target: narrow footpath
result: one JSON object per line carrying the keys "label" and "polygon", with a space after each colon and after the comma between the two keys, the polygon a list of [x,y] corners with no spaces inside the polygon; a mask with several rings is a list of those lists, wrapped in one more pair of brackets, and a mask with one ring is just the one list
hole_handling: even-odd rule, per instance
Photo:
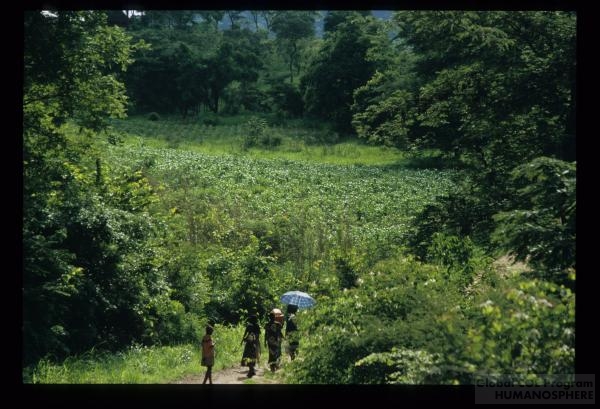
{"label": "narrow footpath", "polygon": [[[257,374],[250,378],[247,377],[248,369],[247,367],[236,366],[234,367],[226,368],[219,371],[214,371],[212,375],[213,384],[284,384],[281,369],[275,373],[271,373],[269,369],[262,367],[255,368]],[[200,384],[204,381],[205,369],[203,366],[203,369],[199,374],[189,375],[172,383],[179,384]]]}

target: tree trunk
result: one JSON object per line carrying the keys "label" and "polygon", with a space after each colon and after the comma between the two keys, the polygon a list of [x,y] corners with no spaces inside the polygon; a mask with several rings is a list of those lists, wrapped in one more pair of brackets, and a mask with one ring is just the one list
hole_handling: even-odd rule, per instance
{"label": "tree trunk", "polygon": [[210,108],[215,114],[218,113],[219,102],[220,96],[218,91],[214,90],[213,91],[212,100],[210,106]]}
{"label": "tree trunk", "polygon": [[297,54],[297,45],[295,41],[292,44],[292,51],[290,54],[290,60],[289,64],[290,72],[290,79],[292,85],[293,83],[293,68],[294,64]]}
{"label": "tree trunk", "polygon": [[259,17],[259,12],[257,11],[251,11],[252,18],[255,24],[256,33],[257,31],[258,33],[259,27],[258,21]]}

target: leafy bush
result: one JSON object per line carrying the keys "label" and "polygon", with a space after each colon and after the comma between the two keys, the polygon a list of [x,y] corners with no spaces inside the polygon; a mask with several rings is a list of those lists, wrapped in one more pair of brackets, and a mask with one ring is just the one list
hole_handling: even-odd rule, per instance
{"label": "leafy bush", "polygon": [[356,287],[359,276],[355,268],[352,264],[352,262],[347,259],[342,257],[338,257],[335,261],[336,272],[338,276],[339,284],[341,289],[348,289]]}
{"label": "leafy bush", "polygon": [[480,294],[470,308],[463,311],[452,310],[441,316],[440,321],[446,324],[447,341],[443,349],[444,362],[443,369],[445,381],[451,383],[473,383],[476,374],[499,374],[528,375],[536,379],[539,374],[569,374],[574,372],[574,317],[575,313],[574,294],[566,287],[539,280],[524,280],[518,277],[508,280],[503,280],[500,288],[490,290]]}
{"label": "leafy bush", "polygon": [[428,250],[428,257],[431,262],[441,264],[447,268],[445,277],[451,285],[455,285],[459,288],[464,289],[473,280],[474,267],[471,260],[474,253],[474,247],[472,242],[468,236],[462,239],[457,236],[450,236],[437,232],[432,237],[432,242]]}
{"label": "leafy bush", "polygon": [[[245,150],[263,143],[264,139],[268,141],[268,137],[265,136],[268,126],[266,121],[262,118],[256,117],[251,117],[245,125],[246,133],[243,140],[243,147]],[[279,143],[282,141],[280,139]]]}
{"label": "leafy bush", "polygon": [[304,110],[304,104],[301,93],[294,85],[282,81],[274,83],[269,93],[275,107],[276,112],[282,114],[282,116],[297,117],[301,116]]}
{"label": "leafy bush", "polygon": [[273,135],[269,134],[267,135],[263,135],[260,139],[260,144],[266,148],[273,148],[278,146],[281,145],[282,141],[282,137],[279,135]]}
{"label": "leafy bush", "polygon": [[428,251],[431,245],[431,239],[435,233],[443,233],[449,236],[456,236],[462,238],[468,236],[478,244],[488,245],[488,237],[494,226],[492,216],[496,210],[483,195],[472,191],[463,184],[454,192],[448,195],[438,197],[435,203],[429,204],[417,215],[408,234],[408,245],[412,251],[420,260],[424,261],[428,259]]}
{"label": "leafy bush", "polygon": [[575,267],[576,253],[576,191],[575,164],[550,158],[540,157],[515,169],[512,173],[512,180],[514,192],[512,210],[498,213],[494,216],[497,226],[492,236],[494,242],[515,255],[517,260],[526,261],[536,268],[541,276],[563,284],[569,283],[568,275],[569,269]]}
{"label": "leafy bush", "polygon": [[392,348],[391,352],[375,353],[371,354],[355,363],[355,367],[353,371],[353,381],[366,384],[439,384],[440,369],[438,366],[441,361],[441,354],[431,354],[422,350],[416,350]]}
{"label": "leafy bush", "polygon": [[[443,341],[443,326],[435,320],[437,316],[450,308],[459,298],[458,292],[433,277],[441,277],[437,268],[421,264],[412,260],[399,257],[379,263],[367,272],[362,268],[358,272],[357,287],[350,290],[346,289],[321,299],[315,308],[303,319],[302,327],[311,337],[301,343],[302,360],[293,364],[291,370],[298,383],[365,383],[370,369],[357,367],[357,362],[373,353],[386,353],[395,348],[420,350],[426,348],[431,349],[433,353],[441,348]],[[391,370],[372,379],[373,384],[386,382],[384,374],[395,372]]]}
{"label": "leafy bush", "polygon": [[199,115],[199,120],[203,125],[208,126],[216,126],[221,124],[221,121],[218,115],[212,112],[204,112],[200,114]]}

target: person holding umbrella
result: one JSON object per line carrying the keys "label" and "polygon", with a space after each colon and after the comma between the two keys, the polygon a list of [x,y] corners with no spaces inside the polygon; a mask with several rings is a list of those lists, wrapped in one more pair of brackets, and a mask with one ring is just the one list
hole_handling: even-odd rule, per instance
{"label": "person holding umbrella", "polygon": [[258,323],[258,319],[256,315],[252,315],[248,318],[248,322],[243,336],[242,343],[246,342],[244,349],[241,364],[241,366],[249,366],[249,371],[247,375],[250,378],[256,374],[255,369],[255,365],[258,363],[260,355],[260,344],[259,340],[260,334],[260,327]]}
{"label": "person holding umbrella", "polygon": [[295,359],[296,354],[299,344],[299,337],[297,323],[297,319],[295,314],[299,308],[296,305],[290,304],[287,306],[286,331],[285,336],[288,341],[288,352],[292,361]]}
{"label": "person holding umbrella", "polygon": [[299,308],[309,308],[314,306],[317,302],[308,294],[301,291],[288,291],[281,297],[281,301],[285,304],[287,304],[286,331],[285,335],[288,341],[288,346],[287,350],[290,356],[291,360],[295,359],[299,343],[299,335],[297,323],[297,319],[295,314]]}

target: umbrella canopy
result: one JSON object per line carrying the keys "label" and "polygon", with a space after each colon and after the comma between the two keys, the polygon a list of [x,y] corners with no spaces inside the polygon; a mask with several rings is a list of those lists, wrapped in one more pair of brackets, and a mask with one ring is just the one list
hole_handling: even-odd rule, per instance
{"label": "umbrella canopy", "polygon": [[300,309],[303,308],[309,308],[315,305],[316,301],[308,294],[304,292],[298,291],[289,291],[284,294],[281,298],[281,303],[295,305]]}

